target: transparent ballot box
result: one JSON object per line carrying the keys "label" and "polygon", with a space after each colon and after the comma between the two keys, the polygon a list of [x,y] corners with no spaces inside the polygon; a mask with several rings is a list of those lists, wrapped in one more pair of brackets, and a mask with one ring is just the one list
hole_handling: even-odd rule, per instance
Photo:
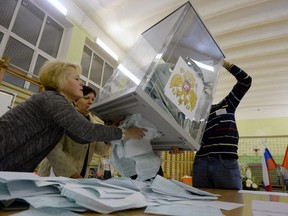
{"label": "transparent ballot box", "polygon": [[91,111],[96,114],[104,120],[114,120],[120,116],[124,116],[139,113],[162,133],[163,135],[150,141],[154,150],[168,150],[173,146],[177,146],[186,150],[198,150],[200,146],[202,136],[205,128],[206,122],[212,102],[214,93],[220,70],[224,57],[223,53],[192,6],[189,1],[144,32],[139,38],[122,63],[114,70],[113,74],[106,84],[100,92],[96,103],[92,105]]}

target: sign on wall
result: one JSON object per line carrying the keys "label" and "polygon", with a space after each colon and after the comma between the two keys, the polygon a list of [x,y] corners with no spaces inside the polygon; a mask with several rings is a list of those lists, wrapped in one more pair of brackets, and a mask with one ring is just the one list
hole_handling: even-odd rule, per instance
{"label": "sign on wall", "polygon": [[0,107],[0,116],[1,116],[8,111],[13,107],[16,95],[15,93],[9,92],[5,90],[1,89],[0,90],[0,102],[1,100]]}

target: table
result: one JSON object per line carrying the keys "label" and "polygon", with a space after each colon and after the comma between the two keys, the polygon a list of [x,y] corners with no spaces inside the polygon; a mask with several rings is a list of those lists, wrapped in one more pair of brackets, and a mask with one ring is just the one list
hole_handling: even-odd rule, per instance
{"label": "table", "polygon": [[[224,216],[253,216],[251,207],[252,205],[252,200],[268,201],[283,202],[288,203],[288,196],[269,195],[265,194],[260,194],[240,193],[239,194],[237,190],[230,190],[210,189],[202,189],[204,190],[215,194],[219,194],[222,195],[217,199],[220,201],[230,202],[237,203],[241,203],[245,204],[244,206],[230,211],[223,211]],[[118,216],[122,216],[126,215],[133,216],[147,216],[151,215],[152,216],[156,214],[144,214],[144,212],[145,208],[139,208],[141,209],[136,209],[120,211],[109,214],[100,214],[93,212],[89,212],[82,214],[85,216],[103,215]],[[18,211],[0,211],[0,215],[3,216],[7,216],[17,212]]]}
{"label": "table", "polygon": [[218,198],[219,202],[220,201],[237,203],[241,203],[245,204],[244,206],[230,211],[222,211],[225,216],[252,216],[252,200],[269,201],[279,202],[283,202],[288,203],[288,196],[269,195],[263,194],[240,193],[239,194],[237,190],[230,190],[210,189],[206,189],[204,190],[213,193],[223,195]]}

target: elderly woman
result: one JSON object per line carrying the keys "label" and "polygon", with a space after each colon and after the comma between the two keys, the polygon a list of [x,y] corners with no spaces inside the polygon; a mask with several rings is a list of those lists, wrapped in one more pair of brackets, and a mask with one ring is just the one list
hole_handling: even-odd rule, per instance
{"label": "elderly woman", "polygon": [[40,69],[40,81],[45,89],[42,93],[35,94],[30,98],[9,111],[0,117],[0,171],[11,171],[32,172],[37,166],[49,153],[56,145],[65,133],[77,142],[85,144],[97,141],[105,141],[118,140],[122,138],[129,139],[141,139],[145,134],[145,129],[139,128],[129,128],[122,132],[121,129],[92,123],[76,110],[71,103],[83,97],[83,83],[80,78],[81,68],[77,65],[61,61],[52,61],[47,63]]}

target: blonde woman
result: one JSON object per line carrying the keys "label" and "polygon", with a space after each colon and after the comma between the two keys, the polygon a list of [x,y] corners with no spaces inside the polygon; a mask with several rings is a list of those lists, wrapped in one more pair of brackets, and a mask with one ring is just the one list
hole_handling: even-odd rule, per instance
{"label": "blonde woman", "polygon": [[117,140],[122,138],[129,139],[141,139],[145,134],[145,129],[139,128],[131,128],[121,131],[121,129],[92,123],[76,110],[71,103],[83,97],[83,83],[80,78],[81,70],[80,66],[62,61],[49,61],[41,69],[39,75],[40,81],[46,90],[32,96],[26,101],[20,104],[0,117],[0,171],[10,171],[33,172],[37,166],[49,153],[56,145],[65,133],[77,142],[85,144],[97,141],[106,141]]}

